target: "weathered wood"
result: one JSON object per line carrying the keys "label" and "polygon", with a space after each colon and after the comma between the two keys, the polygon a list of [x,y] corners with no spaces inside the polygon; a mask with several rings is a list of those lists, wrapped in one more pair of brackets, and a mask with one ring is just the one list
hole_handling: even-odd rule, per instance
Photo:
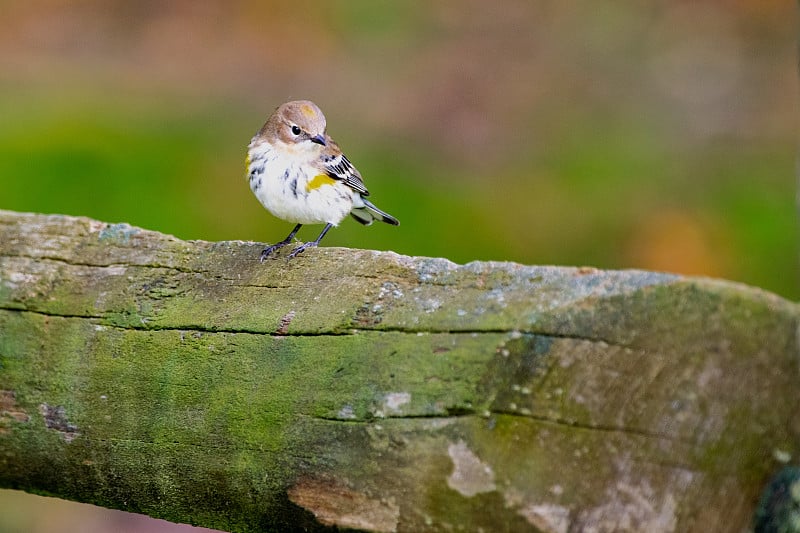
{"label": "weathered wood", "polygon": [[750,524],[761,489],[773,473],[800,453],[798,306],[760,290],[726,282],[657,273],[474,262],[461,267],[443,259],[413,258],[386,252],[319,248],[288,262],[284,256],[259,264],[260,243],[184,241],[121,224],[111,225],[82,218],[0,212],[0,485],[231,531],[256,531],[332,525],[378,531],[472,530],[497,531],[739,531]]}

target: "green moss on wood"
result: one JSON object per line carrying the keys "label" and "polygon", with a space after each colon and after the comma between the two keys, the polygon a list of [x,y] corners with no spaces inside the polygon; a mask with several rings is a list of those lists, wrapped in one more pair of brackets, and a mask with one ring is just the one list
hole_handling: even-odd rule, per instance
{"label": "green moss on wood", "polygon": [[289,525],[359,527],[381,531],[416,531],[482,527],[494,530],[613,528],[612,518],[648,531],[712,531],[721,524],[747,525],[762,486],[782,460],[799,456],[797,305],[743,285],[663,274],[480,263],[459,266],[442,259],[410,258],[390,253],[329,249],[311,250],[298,259],[257,262],[259,244],[186,242],[124,225],[111,226],[90,220],[0,213],[0,485],[232,531],[285,530]]}

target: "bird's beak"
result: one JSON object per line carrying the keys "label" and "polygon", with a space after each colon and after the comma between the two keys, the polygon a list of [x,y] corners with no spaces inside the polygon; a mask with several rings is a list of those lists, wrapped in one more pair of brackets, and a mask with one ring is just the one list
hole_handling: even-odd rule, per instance
{"label": "bird's beak", "polygon": [[325,146],[326,146],[326,142],[324,137],[322,134],[318,134],[318,135],[311,137],[310,138],[311,141],[320,145]]}

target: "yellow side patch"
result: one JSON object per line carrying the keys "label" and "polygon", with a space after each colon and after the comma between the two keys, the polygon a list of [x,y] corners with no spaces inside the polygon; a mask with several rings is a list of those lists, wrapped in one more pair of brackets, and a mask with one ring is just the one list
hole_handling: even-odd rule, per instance
{"label": "yellow side patch", "polygon": [[306,191],[309,192],[318,188],[324,185],[333,185],[336,180],[326,175],[321,174],[316,176],[311,180],[310,180],[306,186]]}

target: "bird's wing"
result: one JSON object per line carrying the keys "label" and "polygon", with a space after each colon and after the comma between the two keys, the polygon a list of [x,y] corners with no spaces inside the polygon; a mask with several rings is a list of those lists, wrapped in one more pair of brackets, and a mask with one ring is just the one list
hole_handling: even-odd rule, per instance
{"label": "bird's wing", "polygon": [[321,161],[324,172],[332,178],[338,181],[342,181],[347,185],[364,196],[368,196],[369,193],[364,184],[359,172],[346,157],[341,151],[336,144],[331,141],[323,152],[321,157]]}

